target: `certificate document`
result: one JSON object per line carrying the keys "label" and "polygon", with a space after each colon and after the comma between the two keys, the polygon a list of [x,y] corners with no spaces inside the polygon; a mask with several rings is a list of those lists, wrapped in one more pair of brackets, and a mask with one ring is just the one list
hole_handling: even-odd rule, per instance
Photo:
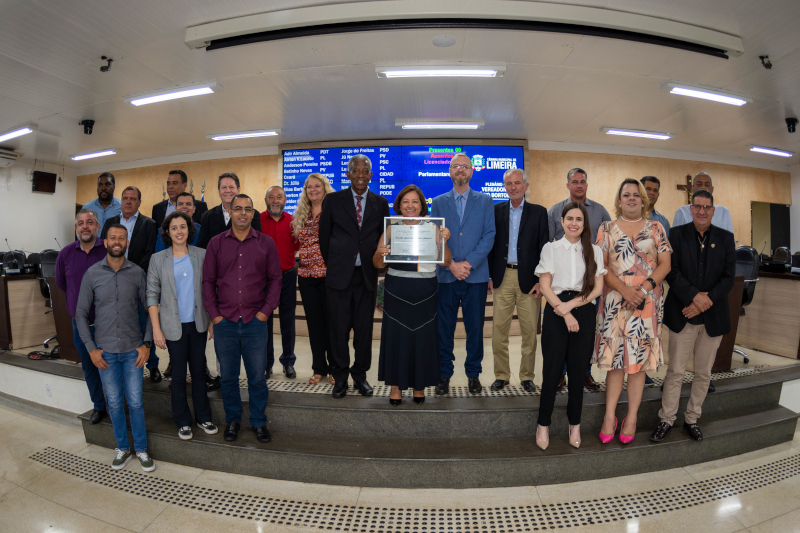
{"label": "certificate document", "polygon": [[444,226],[444,218],[412,217],[385,217],[385,242],[390,248],[390,255],[384,258],[384,262],[389,263],[394,262],[417,263],[438,263],[444,261],[444,245],[441,230]]}

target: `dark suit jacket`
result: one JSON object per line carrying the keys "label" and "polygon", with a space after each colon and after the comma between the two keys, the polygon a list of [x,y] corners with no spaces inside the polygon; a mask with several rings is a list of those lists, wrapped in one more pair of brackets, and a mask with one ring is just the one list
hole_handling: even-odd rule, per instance
{"label": "dark suit jacket", "polygon": [[[203,215],[200,222],[200,234],[198,239],[197,246],[201,248],[206,249],[209,242],[212,238],[226,230],[231,228],[231,222],[225,223],[222,206],[221,204],[206,211]],[[251,225],[254,230],[261,232],[261,219],[259,211],[255,210]]]}
{"label": "dark suit jacket", "polygon": [[373,264],[372,260],[380,238],[383,233],[384,217],[390,216],[388,201],[383,197],[368,191],[366,197],[361,229],[358,227],[356,211],[351,188],[328,194],[324,199],[319,224],[319,242],[322,255],[327,267],[326,278],[326,286],[339,290],[347,288],[352,278],[357,254],[361,255],[361,267],[366,287],[370,291],[375,291],[377,287],[377,270]]}
{"label": "dark suit jacket", "polygon": [[[155,250],[158,229],[153,219],[145,216],[139,211],[128,247],[128,260],[138,265],[146,272],[148,271],[150,259]],[[105,239],[110,225],[119,224],[121,219],[121,214],[107,220],[102,228],[101,238]]]}
{"label": "dark suit jacket", "polygon": [[[166,216],[166,211],[169,200],[165,200],[153,206],[152,211],[152,218],[156,223],[158,228],[160,229]],[[194,200],[195,212],[192,218],[195,223],[200,223],[203,214],[208,210],[206,202],[198,200]]]}
{"label": "dark suit jacket", "polygon": [[[517,242],[517,256],[519,285],[522,292],[529,293],[539,281],[538,277],[534,273],[540,259],[540,254],[543,247],[549,240],[549,231],[547,211],[544,207],[524,201]],[[488,257],[490,277],[495,288],[499,287],[502,283],[508,261],[510,200],[494,205],[495,223],[495,236],[494,245]]]}
{"label": "dark suit jacket", "polygon": [[702,314],[707,334],[714,337],[728,333],[731,329],[728,299],[734,283],[736,259],[734,235],[730,232],[711,224],[706,244],[709,248],[704,280],[702,284],[698,283],[698,263],[694,223],[673,227],[670,231],[669,240],[673,249],[671,257],[672,268],[666,279],[669,284],[669,291],[666,299],[663,322],[671,331],[680,332],[688,321],[682,314],[682,310],[691,304],[693,298],[700,292],[707,292],[713,303],[712,307]]}

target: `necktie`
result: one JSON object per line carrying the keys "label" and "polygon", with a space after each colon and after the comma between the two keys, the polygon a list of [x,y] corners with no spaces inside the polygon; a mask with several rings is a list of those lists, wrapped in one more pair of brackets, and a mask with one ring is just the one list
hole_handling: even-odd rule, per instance
{"label": "necktie", "polygon": [[461,222],[463,222],[463,203],[464,199],[463,195],[458,197],[457,208],[457,213]]}
{"label": "necktie", "polygon": [[357,213],[357,220],[359,228],[360,229],[361,229],[362,223],[362,211],[361,202],[363,198],[363,196],[359,195],[356,196],[357,200],[357,205],[356,209]]}

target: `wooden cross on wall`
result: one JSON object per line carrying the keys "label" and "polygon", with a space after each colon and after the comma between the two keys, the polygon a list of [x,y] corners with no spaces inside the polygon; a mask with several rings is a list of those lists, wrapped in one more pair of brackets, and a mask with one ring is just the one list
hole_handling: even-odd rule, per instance
{"label": "wooden cross on wall", "polygon": [[687,204],[691,204],[692,190],[692,176],[687,174],[686,179],[686,184],[677,185],[677,190],[686,192],[687,196]]}

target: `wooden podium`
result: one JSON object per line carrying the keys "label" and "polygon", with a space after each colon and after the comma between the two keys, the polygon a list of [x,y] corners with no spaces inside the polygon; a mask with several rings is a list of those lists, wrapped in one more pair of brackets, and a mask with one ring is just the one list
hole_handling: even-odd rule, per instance
{"label": "wooden podium", "polygon": [[744,276],[736,276],[733,288],[729,294],[729,305],[731,324],[731,330],[728,334],[724,335],[717,352],[715,361],[711,372],[719,372],[731,369],[731,364],[733,351],[736,338],[743,296],[744,280]]}
{"label": "wooden podium", "polygon": [[57,339],[60,349],[60,358],[75,362],[81,362],[81,358],[75,346],[73,335],[72,317],[69,314],[66,307],[66,294],[56,285],[54,276],[47,279],[48,280],[52,305],[53,316],[55,321]]}

